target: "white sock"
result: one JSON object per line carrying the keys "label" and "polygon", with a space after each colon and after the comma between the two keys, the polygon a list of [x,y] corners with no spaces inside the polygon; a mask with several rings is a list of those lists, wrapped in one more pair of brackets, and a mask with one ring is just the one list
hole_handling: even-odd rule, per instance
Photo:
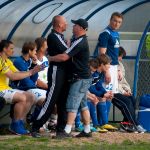
{"label": "white sock", "polygon": [[90,128],[90,124],[88,125],[84,125],[84,131],[85,133],[89,133],[91,131]]}
{"label": "white sock", "polygon": [[68,132],[68,135],[71,131],[72,125],[70,125],[66,124],[65,129],[64,129],[67,134]]}
{"label": "white sock", "polygon": [[51,114],[50,119],[55,120],[57,120],[57,115],[55,114]]}

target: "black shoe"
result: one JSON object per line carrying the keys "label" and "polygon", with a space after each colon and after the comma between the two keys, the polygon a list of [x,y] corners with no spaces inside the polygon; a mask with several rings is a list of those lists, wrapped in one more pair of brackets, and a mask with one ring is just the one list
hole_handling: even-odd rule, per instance
{"label": "black shoe", "polygon": [[131,124],[122,124],[121,122],[120,127],[121,132],[123,129],[124,131],[132,133],[132,132],[136,132],[137,131],[133,125]]}
{"label": "black shoe", "polygon": [[48,123],[48,129],[52,131],[55,131],[56,129],[56,124],[54,124]]}
{"label": "black shoe", "polygon": [[74,137],[70,134],[72,133],[67,133],[64,131],[62,132],[56,132],[56,136],[52,138],[62,139],[60,138],[70,138]]}
{"label": "black shoe", "polygon": [[87,133],[83,131],[79,133],[79,134],[74,137],[78,137],[76,138],[80,137],[78,138],[83,137],[92,137],[92,132]]}
{"label": "black shoe", "polygon": [[35,138],[40,138],[41,136],[39,132],[34,131],[34,132],[31,133],[31,136]]}

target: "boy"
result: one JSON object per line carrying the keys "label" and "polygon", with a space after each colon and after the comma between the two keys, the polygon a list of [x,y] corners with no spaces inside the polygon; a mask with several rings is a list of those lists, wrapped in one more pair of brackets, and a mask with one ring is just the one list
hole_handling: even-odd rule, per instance
{"label": "boy", "polygon": [[[108,124],[108,116],[111,104],[110,100],[111,100],[113,96],[112,91],[107,91],[111,89],[107,86],[106,85],[107,89],[103,88],[105,87],[105,83],[104,74],[110,67],[110,62],[111,62],[108,56],[104,54],[101,54],[97,59],[93,60],[90,61],[90,68],[94,73],[92,75],[94,80],[92,85],[89,89],[90,93],[95,94],[98,98],[99,96],[99,103],[97,105],[97,111],[99,119],[98,120],[98,125],[94,124],[94,126],[101,126],[100,128],[100,132],[107,132],[109,130],[116,130],[118,129]],[[97,61],[98,66],[94,65],[96,62]]]}

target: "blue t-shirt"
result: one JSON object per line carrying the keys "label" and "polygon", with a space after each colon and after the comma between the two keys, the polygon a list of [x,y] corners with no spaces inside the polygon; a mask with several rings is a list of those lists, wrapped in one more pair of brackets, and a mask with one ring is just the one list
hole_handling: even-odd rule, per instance
{"label": "blue t-shirt", "polygon": [[[23,79],[19,81],[14,81],[16,82],[12,83],[13,88],[17,88],[23,90],[27,90],[29,89],[36,88],[36,82],[38,77],[38,73],[35,74],[29,77]],[[32,63],[31,59],[28,61],[27,61],[21,56],[17,58],[16,58],[14,62],[14,66],[20,71],[27,71],[32,68]]]}
{"label": "blue t-shirt", "polygon": [[98,40],[97,48],[107,48],[106,53],[111,59],[112,60],[111,65],[117,65],[118,63],[118,59],[119,49],[120,43],[119,38],[120,40],[119,34],[118,32],[113,30],[108,26],[102,33],[100,33]]}
{"label": "blue t-shirt", "polygon": [[92,84],[97,83],[100,78],[100,73],[97,71],[96,71],[92,73]]}
{"label": "blue t-shirt", "polygon": [[104,80],[104,73],[99,73],[99,74],[98,76],[98,72],[96,72],[92,74],[92,78],[93,77],[97,76],[97,80],[98,78],[97,82],[95,82],[91,85],[89,89],[90,93],[94,94],[99,97],[103,97],[103,95],[107,92],[103,86]]}

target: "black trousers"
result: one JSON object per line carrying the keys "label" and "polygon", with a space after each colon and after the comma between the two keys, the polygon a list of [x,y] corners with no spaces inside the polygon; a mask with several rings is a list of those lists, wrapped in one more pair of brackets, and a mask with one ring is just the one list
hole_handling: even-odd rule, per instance
{"label": "black trousers", "polygon": [[135,99],[132,97],[128,97],[123,95],[119,93],[115,94],[114,93],[114,98],[112,99],[112,103],[121,111],[124,117],[125,121],[129,121],[135,125],[135,126],[138,125],[137,118],[136,120],[135,107],[136,102]]}
{"label": "black trousers", "polygon": [[50,64],[48,71],[48,90],[46,95],[46,99],[44,104],[37,118],[33,123],[32,127],[32,131],[36,131],[45,124],[45,123],[49,118],[54,108],[55,104],[57,105],[57,111],[58,115],[57,126],[56,128],[58,132],[63,130],[66,124],[67,118],[66,106],[66,102],[69,90],[69,84],[67,80],[67,73],[65,69],[61,67],[55,66],[54,66]]}

